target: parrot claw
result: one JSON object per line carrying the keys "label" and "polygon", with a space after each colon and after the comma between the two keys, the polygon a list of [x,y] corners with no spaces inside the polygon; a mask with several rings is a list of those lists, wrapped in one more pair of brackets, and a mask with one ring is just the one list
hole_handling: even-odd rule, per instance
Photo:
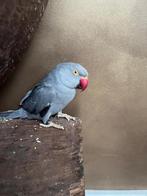
{"label": "parrot claw", "polygon": [[58,112],[57,117],[60,118],[66,118],[69,122],[71,120],[75,121],[76,119],[76,118],[67,114],[60,112]]}
{"label": "parrot claw", "polygon": [[40,123],[40,126],[47,128],[52,127],[59,129],[65,130],[64,129],[64,127],[58,124],[51,122],[48,123],[50,124],[46,124]]}

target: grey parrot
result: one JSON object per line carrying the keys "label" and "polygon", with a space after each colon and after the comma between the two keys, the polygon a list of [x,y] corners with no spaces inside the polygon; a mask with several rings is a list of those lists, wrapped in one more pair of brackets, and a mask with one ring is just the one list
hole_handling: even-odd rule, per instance
{"label": "grey parrot", "polygon": [[[0,112],[0,120],[4,120],[3,119],[7,120],[19,118],[25,119],[23,118],[32,119],[37,119],[42,121],[44,126],[53,126],[57,127],[54,123],[50,121],[50,117],[56,114],[59,116],[57,117],[63,117],[69,119],[73,119],[74,121],[74,117],[72,117],[66,114],[62,113],[62,111],[74,98],[76,94],[76,89],[80,89],[84,90],[87,88],[88,84],[88,73],[86,69],[81,65],[76,63],[68,62],[63,63],[59,64],[50,72],[38,83],[32,89],[28,91],[20,103],[20,107],[16,110],[7,111],[3,112]],[[63,128],[59,126],[58,128]]]}

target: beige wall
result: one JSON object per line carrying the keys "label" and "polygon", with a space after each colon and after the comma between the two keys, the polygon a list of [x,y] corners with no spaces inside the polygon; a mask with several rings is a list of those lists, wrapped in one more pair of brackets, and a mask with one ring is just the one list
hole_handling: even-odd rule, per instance
{"label": "beige wall", "polygon": [[39,29],[34,38],[31,46],[26,54],[22,63],[15,74],[1,92],[0,99],[0,109],[4,110],[16,107],[24,93],[49,70],[57,63],[65,61],[72,61],[81,63],[88,69],[90,77],[90,84],[88,90],[84,93],[79,93],[77,98],[68,108],[69,113],[80,117],[83,121],[84,150],[85,154],[85,164],[86,182],[88,187],[107,188],[147,188],[147,88],[147,0],[50,0],[45,14]]}

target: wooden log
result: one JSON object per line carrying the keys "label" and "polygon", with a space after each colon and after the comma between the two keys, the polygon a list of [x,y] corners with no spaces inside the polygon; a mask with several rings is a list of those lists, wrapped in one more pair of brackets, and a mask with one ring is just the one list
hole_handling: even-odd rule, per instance
{"label": "wooden log", "polygon": [[37,28],[41,18],[43,14],[48,1],[49,0],[4,0],[0,0],[0,85],[1,85],[5,82],[7,78],[9,73],[13,71],[16,66],[17,62],[21,59],[24,52],[26,48],[27,48],[34,33]]}
{"label": "wooden log", "polygon": [[81,150],[82,143],[81,130],[81,123],[79,119],[76,119],[76,121],[69,121],[69,122],[65,119],[60,119],[54,118],[54,122],[64,126],[65,129],[47,128],[40,126],[39,121],[29,120],[23,120],[1,121],[0,124],[0,195],[5,196],[84,196],[83,168],[83,162]]}

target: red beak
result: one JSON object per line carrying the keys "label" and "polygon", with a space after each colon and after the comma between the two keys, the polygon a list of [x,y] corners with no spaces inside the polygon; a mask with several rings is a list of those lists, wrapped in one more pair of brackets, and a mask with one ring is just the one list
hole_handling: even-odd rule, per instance
{"label": "red beak", "polygon": [[81,77],[80,80],[80,85],[79,85],[83,92],[87,87],[89,82],[87,77]]}

